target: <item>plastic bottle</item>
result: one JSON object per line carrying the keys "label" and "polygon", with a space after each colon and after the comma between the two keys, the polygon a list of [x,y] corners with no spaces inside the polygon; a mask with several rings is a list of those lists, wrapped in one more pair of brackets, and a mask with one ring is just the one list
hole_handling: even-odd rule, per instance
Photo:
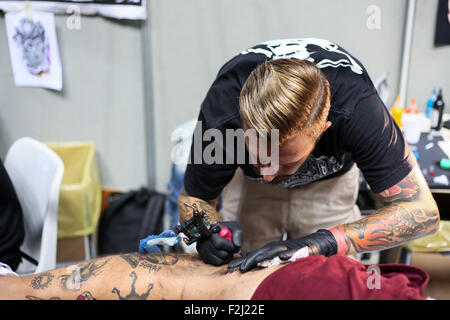
{"label": "plastic bottle", "polygon": [[419,142],[421,134],[421,121],[418,108],[417,106],[415,97],[413,97],[410,104],[402,116],[402,121],[404,128],[404,135],[407,142],[411,144],[415,144]]}
{"label": "plastic bottle", "polygon": [[406,113],[417,114],[419,113],[415,97],[412,97],[410,104],[406,109],[405,111]]}
{"label": "plastic bottle", "polygon": [[397,96],[396,100],[392,108],[391,107],[391,112],[394,119],[399,127],[402,128],[402,115],[404,111],[404,107],[401,104],[401,100],[400,96]]}
{"label": "plastic bottle", "polygon": [[426,118],[430,118],[431,114],[431,111],[434,103],[437,98],[436,90],[437,89],[433,88],[432,96],[428,99],[426,107]]}
{"label": "plastic bottle", "polygon": [[431,123],[431,129],[434,130],[439,131],[442,125],[442,119],[444,107],[444,103],[442,95],[442,89],[439,89],[439,94],[438,92],[437,98],[433,105],[433,107],[431,111],[431,117],[430,115]]}

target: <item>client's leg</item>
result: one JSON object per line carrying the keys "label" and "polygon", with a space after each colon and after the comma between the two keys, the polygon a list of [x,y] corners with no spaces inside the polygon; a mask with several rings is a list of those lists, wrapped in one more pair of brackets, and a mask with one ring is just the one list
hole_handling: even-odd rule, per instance
{"label": "client's leg", "polygon": [[131,253],[100,257],[83,263],[24,277],[6,276],[0,278],[0,299],[149,299],[249,299],[257,287],[264,278],[279,268],[270,268],[243,274],[239,272],[227,273],[227,266],[216,267],[205,264],[195,255],[167,254],[152,253],[148,254]]}

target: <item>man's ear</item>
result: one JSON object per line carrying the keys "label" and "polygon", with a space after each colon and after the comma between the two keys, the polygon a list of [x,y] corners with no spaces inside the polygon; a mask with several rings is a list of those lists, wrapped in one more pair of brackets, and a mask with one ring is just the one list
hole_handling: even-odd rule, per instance
{"label": "man's ear", "polygon": [[323,134],[332,124],[332,122],[331,121],[327,121],[325,124],[323,129],[321,133],[317,139],[316,138],[316,142],[319,141]]}
{"label": "man's ear", "polygon": [[323,129],[322,133],[326,131],[332,124],[332,122],[331,121],[327,121]]}

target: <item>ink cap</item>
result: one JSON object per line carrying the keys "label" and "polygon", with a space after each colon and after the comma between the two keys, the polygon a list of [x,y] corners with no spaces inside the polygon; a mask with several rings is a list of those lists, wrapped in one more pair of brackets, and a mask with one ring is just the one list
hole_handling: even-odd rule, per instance
{"label": "ink cap", "polygon": [[443,170],[444,169],[450,170],[450,159],[444,158],[443,159],[442,158],[440,162],[440,166]]}

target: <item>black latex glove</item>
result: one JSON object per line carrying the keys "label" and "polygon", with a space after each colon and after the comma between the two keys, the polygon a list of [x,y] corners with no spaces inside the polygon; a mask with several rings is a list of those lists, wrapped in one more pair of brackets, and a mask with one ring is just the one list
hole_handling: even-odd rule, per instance
{"label": "black latex glove", "polygon": [[337,244],[335,239],[331,232],[324,229],[320,229],[315,233],[301,238],[283,241],[274,241],[269,243],[262,247],[251,252],[245,256],[232,261],[228,266],[230,269],[238,267],[240,271],[245,272],[256,266],[260,262],[271,259],[277,256],[282,260],[287,260],[298,250],[306,246],[309,248],[310,255],[314,255],[318,254],[327,256],[327,257],[337,253]]}
{"label": "black latex glove", "polygon": [[197,241],[196,247],[199,254],[202,259],[205,263],[211,264],[217,266],[225,264],[230,262],[233,258],[235,253],[239,251],[242,244],[242,230],[237,222],[233,221],[224,221],[220,222],[221,227],[226,227],[231,230],[232,236],[232,243],[226,239],[221,237],[216,233],[212,234],[209,238]]}

